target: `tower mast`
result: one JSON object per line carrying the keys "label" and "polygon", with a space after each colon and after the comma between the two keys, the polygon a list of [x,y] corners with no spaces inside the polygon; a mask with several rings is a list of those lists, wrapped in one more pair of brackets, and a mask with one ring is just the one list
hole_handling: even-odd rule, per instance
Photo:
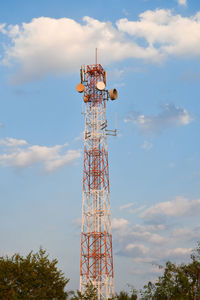
{"label": "tower mast", "polygon": [[81,242],[80,273],[80,288],[81,292],[85,291],[87,284],[91,282],[97,288],[98,300],[111,298],[114,294],[113,269],[112,235],[111,228],[110,191],[109,180],[109,170],[107,140],[107,135],[116,135],[116,130],[107,130],[106,107],[106,103],[108,99],[117,100],[117,91],[114,89],[109,91],[105,89],[106,85],[106,73],[100,64],[97,64],[97,52],[96,54],[96,63],[93,65],[82,66],[80,72],[81,78],[81,82],[76,88],[78,92],[83,93],[83,99],[85,103],[85,121],[84,144],[84,157],[83,180],[82,211]]}

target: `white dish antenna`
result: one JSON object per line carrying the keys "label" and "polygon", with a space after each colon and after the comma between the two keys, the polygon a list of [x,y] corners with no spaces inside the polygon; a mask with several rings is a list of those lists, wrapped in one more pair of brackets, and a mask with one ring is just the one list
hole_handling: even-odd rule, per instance
{"label": "white dish antenna", "polygon": [[100,89],[100,91],[105,89],[105,83],[101,81],[99,81],[96,86],[99,91]]}

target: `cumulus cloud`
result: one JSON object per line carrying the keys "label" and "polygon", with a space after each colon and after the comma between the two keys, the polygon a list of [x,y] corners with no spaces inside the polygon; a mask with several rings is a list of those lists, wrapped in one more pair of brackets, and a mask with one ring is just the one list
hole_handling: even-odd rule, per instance
{"label": "cumulus cloud", "polygon": [[191,242],[193,240],[199,240],[200,232],[200,227],[199,225],[193,228],[183,227],[179,228],[175,228],[172,233],[171,238],[177,241],[178,240],[190,241]]}
{"label": "cumulus cloud", "polygon": [[118,253],[119,255],[135,257],[139,257],[145,255],[149,252],[149,248],[145,246],[142,244],[137,244],[131,243],[129,244],[122,250]]}
{"label": "cumulus cloud", "polygon": [[10,26],[8,34],[11,40],[12,46],[8,46],[4,58],[3,63],[9,63],[15,61],[21,65],[20,76],[13,77],[14,82],[18,83],[33,79],[37,79],[51,73],[61,74],[64,72],[71,72],[78,69],[83,62],[90,63],[94,63],[94,50],[96,46],[102,54],[102,63],[108,63],[115,61],[122,60],[128,57],[139,58],[144,59],[157,60],[157,51],[151,47],[142,48],[133,41],[125,38],[124,34],[119,32],[110,22],[103,22],[87,17],[83,17],[83,24],[68,18],[57,19],[42,17],[33,19],[30,23],[24,23],[20,26]]}
{"label": "cumulus cloud", "polygon": [[6,24],[4,23],[2,24],[0,24],[0,32],[4,34],[5,34],[8,32],[5,30]]}
{"label": "cumulus cloud", "polygon": [[166,238],[157,233],[162,231],[165,229],[164,225],[160,224],[156,225],[143,225],[137,224],[131,229],[131,233],[129,235],[129,239],[131,239],[135,241],[139,241],[151,243],[156,244],[160,244],[164,242],[165,242]]}
{"label": "cumulus cloud", "polygon": [[[118,249],[117,255],[132,257],[137,258],[143,256],[144,258],[146,254],[150,255],[146,249],[154,247],[155,249],[162,246],[163,244],[167,244],[168,238],[161,235],[160,233],[164,231],[165,229],[164,225],[161,224],[157,225],[142,225],[138,224],[133,227],[127,220],[123,218],[119,219],[115,218],[112,222],[113,234],[115,244]],[[153,260],[153,258],[150,259]]]}
{"label": "cumulus cloud", "polygon": [[148,231],[139,232],[135,231],[134,230],[131,234],[131,236],[132,236],[134,240],[139,241],[137,240],[141,241],[150,242],[154,244],[161,244],[167,239],[162,236],[156,233],[152,233]]}
{"label": "cumulus cloud", "polygon": [[[200,13],[190,17],[183,17],[180,15],[174,15],[171,10],[162,9],[158,9],[153,11],[146,11],[138,16],[138,20],[119,19],[115,25],[108,21],[104,22],[86,16],[81,23],[69,18],[54,19],[46,17],[34,18],[28,23],[23,23],[20,25],[10,25],[6,27],[4,23],[0,25],[0,31],[8,36],[10,40],[9,44],[4,46],[5,50],[4,57],[2,61],[5,64],[11,64],[15,61],[20,67],[20,71],[13,79],[13,83],[22,83],[29,80],[38,79],[52,73],[57,74],[61,74],[65,72],[72,72],[78,69],[83,62],[86,64],[94,62],[94,48],[97,47],[101,56],[101,63],[106,64],[130,58],[140,59],[151,62],[159,62],[171,55],[183,56],[188,57],[200,55]],[[184,4],[184,0],[179,0],[180,4]]]}
{"label": "cumulus cloud", "polygon": [[112,221],[112,229],[117,230],[123,230],[127,228],[128,224],[128,220],[121,218],[122,219],[113,218]]}
{"label": "cumulus cloud", "polygon": [[153,219],[159,217],[159,216],[172,217],[188,216],[196,214],[200,212],[200,199],[192,200],[190,200],[184,197],[179,196],[174,199],[173,200],[164,202],[158,203],[142,212],[140,216],[143,218],[149,219]]}
{"label": "cumulus cloud", "polygon": [[145,41],[155,49],[156,48],[159,54],[165,56],[171,55],[192,56],[200,56],[200,16],[199,11],[196,15],[189,17],[183,17],[180,15],[173,15],[172,10],[162,9],[158,9],[153,11],[146,11],[139,15],[139,21],[130,21],[127,19],[122,19],[117,22],[118,29],[122,32],[126,33],[135,38],[141,38]]}
{"label": "cumulus cloud", "polygon": [[27,142],[25,140],[21,140],[7,137],[8,138],[2,139],[0,139],[0,145],[4,145],[8,147],[16,147],[20,146],[27,145]]}
{"label": "cumulus cloud", "polygon": [[129,240],[131,239],[135,239],[145,241],[149,241],[157,243],[158,242],[163,241],[163,239],[159,234],[154,232],[160,232],[164,230],[165,230],[165,226],[163,224],[153,225],[145,225],[137,224],[134,226],[131,225],[127,219],[121,218],[114,218],[112,221],[112,227],[115,232],[116,235],[117,233],[117,236],[122,235],[124,236],[124,238]]}
{"label": "cumulus cloud", "polygon": [[[175,228],[161,224],[156,225],[143,223],[134,225],[129,221],[125,219],[115,219],[116,224],[115,229],[113,232],[113,239],[117,255],[131,258],[134,263],[134,268],[140,270],[139,273],[143,274],[150,273],[153,275],[152,265],[156,268],[165,264],[165,262],[169,260],[173,262],[180,263],[189,258],[192,251],[191,245],[198,240],[200,230],[200,226],[193,227],[193,226]],[[181,209],[179,205],[177,209]]]}
{"label": "cumulus cloud", "polygon": [[[141,114],[136,112],[132,112],[124,119],[125,123],[131,123],[135,125],[139,128],[142,133],[149,135],[157,133],[160,133],[165,130],[169,128],[177,127],[181,126],[185,126],[191,123],[192,119],[192,117],[189,112],[185,109],[180,107],[173,104],[167,104],[162,107],[162,111],[158,114],[153,116]],[[144,146],[148,148],[148,144]]]}
{"label": "cumulus cloud", "polygon": [[188,228],[176,228],[173,230],[172,237],[174,237],[176,239],[180,239],[188,237],[191,233],[190,229]]}
{"label": "cumulus cloud", "polygon": [[[174,200],[158,203],[144,210],[142,213],[138,213],[133,223],[131,221],[124,218],[115,219],[113,234],[113,239],[117,255],[129,258],[134,262],[134,269],[136,273],[141,275],[146,274],[155,274],[163,271],[159,267],[169,260],[176,263],[180,263],[188,259],[192,253],[192,249],[199,238],[200,226],[194,226],[196,220],[198,224],[198,217],[200,210],[200,200],[190,200],[183,197],[176,197]],[[131,210],[133,203],[128,203],[122,206],[121,213],[126,213],[126,209]],[[193,216],[193,222],[186,223],[184,218],[189,215]],[[171,224],[171,218],[176,219],[176,224]],[[166,224],[153,222],[155,219],[165,223]],[[166,217],[172,217],[169,219],[170,223],[165,220]],[[139,223],[134,225],[136,219]],[[194,218],[196,213],[196,219]]]}
{"label": "cumulus cloud", "polygon": [[182,248],[178,247],[180,248],[169,249],[165,250],[162,254],[159,255],[162,255],[162,258],[166,258],[167,259],[171,258],[175,259],[176,258],[180,258],[180,256],[184,257],[185,256],[189,257],[189,256],[192,252],[192,248]]}
{"label": "cumulus cloud", "polygon": [[35,164],[42,163],[46,172],[51,172],[78,159],[81,155],[80,150],[66,150],[66,144],[62,145],[58,145],[51,147],[35,145],[30,145],[24,140],[19,140],[12,138],[6,138],[0,140],[0,146],[2,149],[2,154],[0,154],[0,164],[3,166],[8,166],[18,168],[24,168],[29,167]]}
{"label": "cumulus cloud", "polygon": [[187,6],[187,0],[178,0],[178,4],[183,6]]}

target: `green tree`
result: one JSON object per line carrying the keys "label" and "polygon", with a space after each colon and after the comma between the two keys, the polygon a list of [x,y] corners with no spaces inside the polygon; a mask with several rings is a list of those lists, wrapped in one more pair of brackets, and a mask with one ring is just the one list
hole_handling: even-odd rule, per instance
{"label": "green tree", "polygon": [[144,288],[141,292],[141,299],[144,300],[200,300],[200,245],[199,243],[197,248],[196,248],[191,256],[191,262],[187,264],[182,264],[178,265],[174,264],[169,261],[166,263],[162,277],[160,275],[158,279],[155,283],[149,282]]}
{"label": "green tree", "polygon": [[77,289],[77,294],[72,297],[71,299],[74,300],[97,300],[97,288],[91,283],[93,282],[89,282],[86,286],[85,292],[83,293],[82,293],[78,290]]}
{"label": "green tree", "polygon": [[115,298],[113,299],[120,300],[137,300],[137,292],[133,287],[130,292],[122,291],[121,290],[119,294],[116,294]]}
{"label": "green tree", "polygon": [[45,299],[52,300],[57,300],[68,299],[69,293],[65,292],[65,288],[69,280],[70,279],[66,279],[62,271],[58,270],[56,266],[58,262],[56,259],[50,260],[48,254],[47,256],[46,251],[41,248],[37,253],[30,252],[25,258],[19,254],[14,254],[10,259],[8,256],[0,257],[0,299],[7,300],[11,299],[14,300],[32,300],[30,299],[38,300]]}

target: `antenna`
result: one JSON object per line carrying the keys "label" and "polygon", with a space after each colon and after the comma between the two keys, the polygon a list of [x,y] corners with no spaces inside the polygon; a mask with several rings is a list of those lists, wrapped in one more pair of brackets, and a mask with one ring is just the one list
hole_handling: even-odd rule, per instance
{"label": "antenna", "polygon": [[97,47],[95,50],[95,63],[97,66]]}
{"label": "antenna", "polygon": [[117,112],[115,112],[115,133],[117,137]]}

